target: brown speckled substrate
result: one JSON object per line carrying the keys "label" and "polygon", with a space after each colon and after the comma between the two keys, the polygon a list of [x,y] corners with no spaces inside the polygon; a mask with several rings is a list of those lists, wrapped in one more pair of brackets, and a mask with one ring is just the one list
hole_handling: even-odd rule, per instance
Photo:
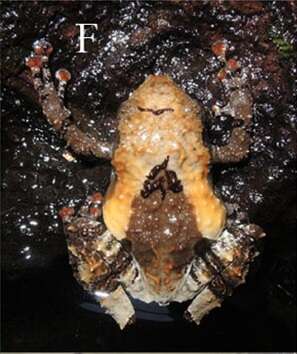
{"label": "brown speckled substrate", "polygon": [[[15,309],[25,312],[31,323],[9,323],[10,330],[4,340],[5,348],[22,350],[59,349],[57,345],[71,351],[71,344],[67,345],[64,331],[63,341],[52,340],[63,331],[57,331],[57,324],[61,323],[61,328],[66,329],[67,315],[60,323],[54,315],[60,310],[57,300],[54,304],[45,295],[44,302],[38,308],[39,292],[41,287],[49,293],[53,287],[59,285],[56,296],[65,284],[64,272],[53,268],[55,261],[67,258],[67,250],[60,221],[55,217],[62,206],[79,203],[94,191],[106,192],[110,174],[110,165],[76,158],[77,162],[71,163],[63,158],[64,145],[44,121],[23,63],[36,38],[47,37],[55,47],[64,50],[53,55],[53,68],[67,67],[73,77],[68,92],[68,103],[78,112],[84,112],[80,119],[80,126],[97,134],[101,131],[109,139],[114,139],[117,123],[114,118],[120,103],[128,97],[129,92],[140,84],[146,75],[155,72],[168,72],[193,98],[210,108],[216,99],[226,104],[223,90],[211,80],[220,67],[211,53],[210,43],[223,37],[235,43],[232,55],[240,57],[243,65],[252,67],[250,82],[255,102],[252,131],[253,141],[250,157],[243,164],[220,167],[213,170],[216,189],[227,203],[237,203],[250,214],[253,222],[261,224],[270,236],[266,238],[264,251],[256,276],[251,275],[250,284],[233,297],[222,314],[209,321],[199,333],[188,326],[180,340],[180,334],[185,325],[161,325],[164,335],[161,345],[153,339],[160,334],[160,327],[153,324],[147,327],[140,326],[123,338],[110,331],[110,326],[95,326],[86,333],[80,327],[77,318],[72,322],[78,326],[79,338],[75,329],[69,333],[69,342],[96,350],[122,350],[124,345],[130,350],[144,348],[136,339],[151,338],[144,342],[147,350],[197,350],[233,350],[235,343],[238,349],[244,342],[253,351],[296,350],[295,323],[296,295],[296,136],[297,114],[296,109],[297,91],[294,76],[297,70],[295,58],[282,56],[275,38],[283,40],[296,48],[294,33],[296,21],[296,1],[276,2],[201,2],[65,2],[3,2],[2,7],[2,115],[2,261],[4,273],[13,279],[28,275],[32,278],[20,286],[10,286],[7,316],[15,317]],[[101,23],[98,43],[88,46],[89,56],[76,54],[77,34],[75,22]],[[205,138],[222,142],[227,141],[230,122],[222,119],[219,123],[209,122]],[[49,306],[47,315],[50,320],[45,323],[42,310]],[[104,335],[98,344],[95,339],[100,329]],[[39,339],[31,336],[33,327],[39,334]],[[89,324],[89,318],[83,320],[84,325]],[[88,341],[91,336],[94,340],[91,346]],[[47,273],[48,279],[44,279],[44,269]],[[33,279],[33,273],[42,275]],[[53,323],[52,332],[47,326]],[[235,315],[234,308],[238,310],[239,316]],[[224,327],[216,327],[224,322]]]}

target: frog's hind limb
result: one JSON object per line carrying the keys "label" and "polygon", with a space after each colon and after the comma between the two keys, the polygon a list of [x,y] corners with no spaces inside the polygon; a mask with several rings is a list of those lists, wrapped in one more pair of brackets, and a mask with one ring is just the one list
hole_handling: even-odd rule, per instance
{"label": "frog's hind limb", "polygon": [[66,235],[68,249],[69,251],[70,262],[74,271],[74,276],[83,287],[89,292],[93,294],[107,313],[111,315],[122,329],[128,324],[133,323],[135,316],[135,312],[132,304],[129,298],[121,286],[121,280],[124,279],[128,282],[133,281],[135,274],[131,271],[133,268],[133,261],[131,257],[120,242],[113,237],[109,231],[105,229],[101,216],[102,197],[99,192],[87,198],[86,202],[80,209],[77,215],[74,215],[74,208],[61,208],[60,215],[64,224],[64,231]]}
{"label": "frog's hind limb", "polygon": [[197,256],[193,262],[191,269],[183,290],[184,293],[191,292],[195,293],[195,297],[185,313],[186,318],[199,324],[202,318],[213,309],[220,306],[224,298],[231,295],[233,289],[244,282],[249,269],[249,265],[258,254],[256,250],[255,244],[258,239],[265,236],[264,232],[259,226],[252,224],[238,225],[234,223],[226,229],[218,240],[212,244],[206,252]]}
{"label": "frog's hind limb", "polygon": [[26,60],[26,65],[30,68],[33,80],[33,84],[35,89],[38,93],[43,112],[49,122],[56,131],[60,133],[74,152],[78,154],[86,155],[93,155],[98,158],[111,159],[114,146],[110,143],[101,141],[78,128],[72,119],[70,110],[65,107],[63,102],[66,84],[71,78],[70,73],[65,69],[61,69],[57,71],[55,76],[58,81],[58,87],[56,90],[48,64],[49,58],[53,50],[52,44],[42,39],[35,42],[33,46],[34,52]]}

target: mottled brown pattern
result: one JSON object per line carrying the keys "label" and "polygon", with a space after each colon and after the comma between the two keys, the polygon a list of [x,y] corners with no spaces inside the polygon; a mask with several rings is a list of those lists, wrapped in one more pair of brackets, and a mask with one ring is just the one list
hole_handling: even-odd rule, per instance
{"label": "mottled brown pattern", "polygon": [[163,200],[160,190],[154,192],[147,198],[143,198],[139,195],[133,200],[132,207],[133,213],[130,220],[127,236],[132,244],[132,251],[144,272],[149,283],[156,292],[161,293],[174,290],[176,288],[176,284],[184,274],[185,266],[190,263],[194,255],[194,247],[202,238],[195,221],[192,205],[187,200],[183,192],[177,193],[168,190]]}

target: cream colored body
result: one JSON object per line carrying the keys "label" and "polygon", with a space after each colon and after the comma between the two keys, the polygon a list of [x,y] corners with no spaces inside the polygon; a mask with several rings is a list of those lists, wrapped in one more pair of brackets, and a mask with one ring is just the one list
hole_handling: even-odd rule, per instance
{"label": "cream colored body", "polygon": [[[109,231],[119,240],[125,238],[131,215],[131,205],[135,196],[139,195],[146,177],[153,167],[163,162],[165,158],[169,156],[168,169],[175,171],[183,186],[185,195],[194,208],[194,212],[198,228],[204,238],[216,239],[220,235],[225,223],[225,209],[223,205],[214,193],[208,179],[210,155],[202,140],[202,134],[203,126],[199,115],[200,107],[187,95],[167,76],[154,76],[150,75],[146,80],[131,96],[122,106],[119,115],[119,130],[120,140],[112,161],[116,174],[116,180],[109,188],[103,210],[104,220]],[[156,111],[164,109],[171,109],[160,114],[155,114],[147,109]]]}
{"label": "cream colored body", "polygon": [[[195,298],[184,314],[198,324],[204,315],[221,304],[222,300],[232,289],[244,282],[250,264],[256,256],[255,242],[266,234],[257,225],[243,224],[237,220],[229,220],[227,228],[221,233],[225,223],[225,208],[216,197],[208,180],[210,154],[202,139],[202,125],[199,106],[192,100],[166,76],[149,76],[122,106],[119,115],[119,127],[120,141],[112,160],[117,178],[109,188],[104,206],[104,217],[108,230],[102,232],[105,228],[100,219],[102,198],[96,193],[88,198],[75,216],[73,208],[62,208],[61,213],[68,245],[70,260],[76,277],[83,287],[95,295],[103,307],[117,322],[122,329],[135,319],[135,310],[126,292],[142,301],[151,302],[183,301]],[[34,52],[26,61],[32,73],[34,86],[39,95],[43,111],[51,125],[63,135],[68,145],[78,154],[96,156],[102,158],[111,158],[114,146],[93,138],[80,129],[70,118],[70,112],[63,104],[60,91],[56,89],[47,65],[52,48],[51,44],[42,39],[34,43]],[[228,144],[224,146],[212,146],[212,160],[223,162],[237,162],[248,156],[250,139],[248,134],[252,117],[252,98],[245,86],[246,75],[238,76],[235,72],[235,76],[225,77],[222,83],[230,102],[224,107],[215,106],[217,114],[228,113],[236,120],[242,120],[240,127],[233,130]],[[144,249],[137,230],[133,230],[133,225],[144,224],[150,214],[145,212],[140,203],[136,209],[139,224],[131,222],[131,215],[136,216],[133,201],[150,202],[150,197],[145,192],[146,200],[140,194],[148,174],[168,158],[170,163],[163,168],[167,180],[163,186],[164,176],[157,176],[159,185],[145,183],[146,189],[150,192],[158,187],[164,202],[160,203],[167,208],[166,199],[170,193],[180,193],[180,204],[176,209],[185,220],[176,226],[177,232],[168,239],[160,237],[154,228]],[[205,249],[202,257],[195,253],[197,242],[201,241],[201,236],[218,240]],[[161,291],[152,291],[146,275],[157,275],[161,280]],[[132,245],[137,252],[133,254],[120,241],[128,235],[132,235]],[[226,44],[220,41],[212,46],[216,52],[221,48],[226,51]],[[56,77],[61,81],[69,80],[70,74],[64,71]],[[170,215],[162,206],[156,212],[160,218]],[[219,53],[221,60],[227,63],[224,53]],[[146,257],[152,249],[154,253],[151,259]],[[190,225],[187,233],[182,227]],[[140,268],[139,258],[145,266]],[[184,213],[180,206],[186,207]]]}

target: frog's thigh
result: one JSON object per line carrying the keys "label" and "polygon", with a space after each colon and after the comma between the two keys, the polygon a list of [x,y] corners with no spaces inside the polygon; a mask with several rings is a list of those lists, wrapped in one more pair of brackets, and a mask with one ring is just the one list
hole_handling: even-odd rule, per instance
{"label": "frog's thigh", "polygon": [[[71,255],[71,262],[75,271],[77,279],[83,285],[85,289],[99,297],[99,302],[103,307],[115,320],[122,330],[128,324],[133,322],[135,313],[133,306],[119,282],[119,280],[125,273],[131,264],[131,260],[129,256],[118,241],[116,241],[107,229],[102,235],[97,235],[96,239],[92,242],[83,242],[84,248],[75,247],[75,243],[68,240],[69,248]],[[89,228],[87,237],[92,237],[92,230]],[[83,229],[86,230],[86,224],[84,223]]]}
{"label": "frog's thigh", "polygon": [[105,227],[100,219],[102,200],[98,192],[92,196],[88,197],[86,202],[80,209],[77,216],[71,215],[71,208],[66,208],[62,211],[64,226],[70,257],[70,261],[74,270],[74,274],[79,282],[87,291],[98,296],[100,303],[122,328],[127,324],[132,322],[135,313],[132,305],[128,297],[120,284],[120,279],[125,279],[128,284],[134,279],[133,274],[129,277],[131,266],[133,269],[133,262],[131,257],[118,240],[107,230],[104,231]]}
{"label": "frog's thigh", "polygon": [[197,294],[187,310],[186,317],[194,321],[199,324],[202,318],[213,309],[220,306],[226,296],[230,296],[234,288],[245,282],[245,278],[250,264],[258,254],[255,250],[255,241],[265,235],[260,228],[255,225],[240,225],[224,231],[221,237],[208,249],[204,255],[194,260],[188,281],[189,285],[194,280]]}

